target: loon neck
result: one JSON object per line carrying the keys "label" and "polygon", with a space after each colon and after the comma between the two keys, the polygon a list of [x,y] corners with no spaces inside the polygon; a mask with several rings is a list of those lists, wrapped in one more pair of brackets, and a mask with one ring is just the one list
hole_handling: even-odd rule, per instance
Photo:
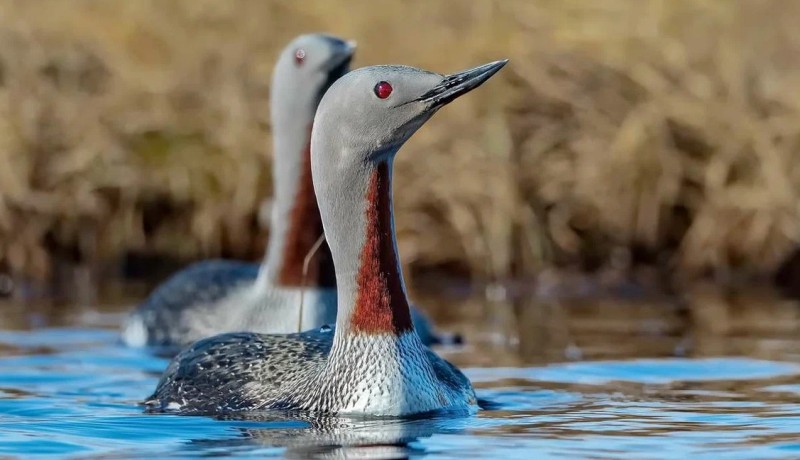
{"label": "loon neck", "polygon": [[[310,143],[310,128],[306,128],[302,142],[284,142],[276,132],[273,170],[274,200],[270,224],[270,238],[264,262],[259,277],[259,284],[294,288],[307,287],[334,288],[336,280],[330,249],[324,241],[316,248],[318,241],[323,234],[322,221],[312,181]],[[304,266],[308,256],[308,267]],[[298,153],[298,145],[302,145]]]}
{"label": "loon neck", "polygon": [[364,202],[364,236],[359,258],[360,264],[356,279],[355,302],[350,313],[349,324],[350,330],[355,333],[374,334],[390,333],[397,336],[412,330],[410,311],[397,252],[392,201],[391,165],[388,160],[380,163],[371,172]]}
{"label": "loon neck", "polygon": [[380,161],[366,163],[357,168],[340,168],[328,164],[330,158],[322,159],[315,165],[314,174],[324,225],[336,268],[338,307],[336,342],[353,335],[385,335],[398,336],[414,331],[397,249],[392,204],[392,155],[384,155]]}

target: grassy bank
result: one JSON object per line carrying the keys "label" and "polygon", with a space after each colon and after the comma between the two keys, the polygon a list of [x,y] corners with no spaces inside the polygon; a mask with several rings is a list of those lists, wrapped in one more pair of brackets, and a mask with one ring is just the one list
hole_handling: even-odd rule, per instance
{"label": "grassy bank", "polygon": [[794,18],[800,17],[800,2],[780,1],[743,2],[698,0],[520,1],[347,2],[173,1],[10,0],[0,3],[0,259],[13,272],[46,277],[53,252],[90,260],[112,260],[127,251],[148,251],[189,258],[219,255],[258,257],[264,237],[255,217],[260,200],[269,194],[270,130],[267,110],[271,67],[278,50],[297,33],[322,30],[359,41],[356,64],[401,63],[447,72],[507,56],[512,62],[491,84],[443,111],[411,140],[398,159],[396,189],[397,224],[404,261],[416,267],[448,267],[491,278],[530,274],[551,266],[603,267],[648,263],[689,276],[736,271],[771,273],[795,246],[800,233],[798,146],[800,139],[800,38]]}

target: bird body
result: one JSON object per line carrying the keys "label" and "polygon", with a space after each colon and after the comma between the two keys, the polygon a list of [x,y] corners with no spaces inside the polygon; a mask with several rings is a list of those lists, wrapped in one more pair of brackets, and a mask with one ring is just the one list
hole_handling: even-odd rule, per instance
{"label": "bird body", "polygon": [[135,314],[129,316],[123,328],[123,341],[130,346],[140,347],[151,346],[173,353],[183,345],[226,331],[257,331],[265,333],[282,333],[305,330],[335,322],[336,289],[310,289],[257,285],[259,264],[224,260],[211,260],[196,263],[179,272],[159,287],[140,305]]}
{"label": "bird body", "polygon": [[415,413],[430,412],[444,409],[471,410],[463,407],[462,400],[474,401],[474,395],[467,379],[450,364],[422,345],[413,332],[404,337],[382,336],[365,336],[349,341],[332,354],[334,328],[323,328],[296,334],[278,335],[251,333],[229,333],[198,341],[174,358],[158,385],[159,391],[146,403],[150,412],[175,411],[187,414],[205,414],[268,410],[283,410],[328,413],[361,413],[387,415],[402,415],[408,411]]}

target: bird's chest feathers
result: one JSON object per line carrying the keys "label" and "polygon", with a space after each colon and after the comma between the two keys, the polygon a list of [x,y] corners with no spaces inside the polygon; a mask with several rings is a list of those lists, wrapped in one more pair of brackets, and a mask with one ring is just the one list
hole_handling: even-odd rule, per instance
{"label": "bird's chest feathers", "polygon": [[348,343],[347,350],[335,350],[321,385],[323,396],[321,400],[326,401],[339,413],[367,413],[381,415],[395,415],[432,410],[441,407],[448,398],[441,384],[435,376],[430,363],[423,348],[417,346],[418,338],[413,336],[414,345],[409,333],[399,337],[389,334],[385,335],[364,335]]}

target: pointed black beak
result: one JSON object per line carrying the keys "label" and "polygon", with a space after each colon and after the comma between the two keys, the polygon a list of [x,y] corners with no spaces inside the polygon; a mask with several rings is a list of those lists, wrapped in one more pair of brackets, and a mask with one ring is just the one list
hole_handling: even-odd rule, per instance
{"label": "pointed black beak", "polygon": [[349,65],[351,61],[356,50],[357,46],[356,42],[353,40],[348,40],[339,48],[342,59],[345,63]]}
{"label": "pointed black beak", "polygon": [[334,48],[334,54],[327,64],[327,68],[324,68],[327,73],[327,78],[325,84],[320,89],[318,96],[319,100],[327,89],[337,80],[349,71],[351,61],[356,50],[356,42],[351,40],[345,41],[331,37],[329,38]]}
{"label": "pointed black beak", "polygon": [[333,50],[333,56],[328,63],[328,71],[336,76],[337,78],[344,74],[349,66],[357,47],[356,42],[352,40],[345,41],[332,37],[327,38],[331,43]]}
{"label": "pointed black beak", "polygon": [[430,109],[437,109],[476,88],[482,84],[502,68],[508,62],[508,58],[486,64],[467,70],[446,76],[443,81],[429,91],[418,98],[417,101],[427,102]]}

